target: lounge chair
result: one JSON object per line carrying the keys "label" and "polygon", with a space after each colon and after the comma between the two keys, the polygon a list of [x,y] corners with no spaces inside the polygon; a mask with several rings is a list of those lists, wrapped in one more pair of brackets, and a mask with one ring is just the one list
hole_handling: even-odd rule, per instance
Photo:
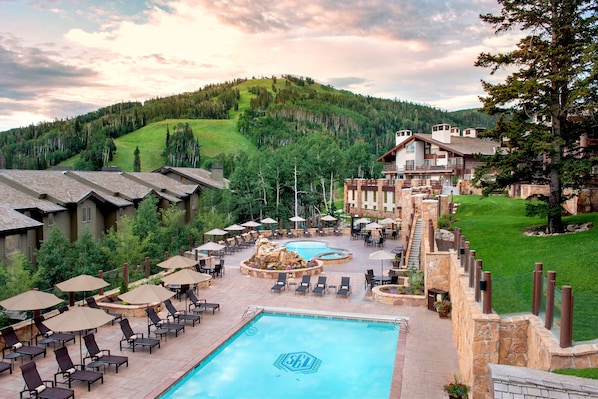
{"label": "lounge chair", "polygon": [[[94,298],[90,297],[85,299],[89,307],[92,308],[101,309],[97,304]],[[122,314],[116,313],[111,313],[107,311],[105,312],[109,314],[109,315],[113,317],[112,323],[110,324],[114,325],[114,321],[117,320],[121,320],[122,318]]]}
{"label": "lounge chair", "polygon": [[10,325],[1,330],[0,332],[5,342],[5,346],[2,351],[4,359],[6,356],[6,352],[8,351],[17,353],[21,355],[29,356],[32,361],[34,357],[42,354],[46,358],[46,347],[32,346],[30,340],[25,340],[21,341],[17,336],[14,330]]}
{"label": "lounge chair", "polygon": [[303,232],[303,236],[306,237],[310,237],[312,236],[310,232],[307,227],[304,227]]}
{"label": "lounge chair", "polygon": [[150,306],[150,307],[146,308],[146,312],[151,322],[157,330],[166,330],[169,332],[175,332],[175,337],[177,337],[180,331],[184,332],[185,326],[184,324],[174,323],[170,323],[166,320],[161,319],[157,313],[155,312],[154,308]]}
{"label": "lounge chair", "polygon": [[271,292],[276,292],[280,293],[282,290],[286,289],[287,283],[286,279],[287,275],[287,273],[279,273],[278,275],[278,279],[274,285],[271,289]]}
{"label": "lounge chair", "polygon": [[184,311],[180,311],[175,308],[169,298],[163,302],[169,313],[169,317],[172,317],[174,322],[187,321],[191,321],[194,328],[195,323],[201,323],[201,316],[197,314],[189,314]]}
{"label": "lounge chair", "polygon": [[32,398],[45,399],[64,399],[75,398],[74,390],[65,388],[57,387],[54,386],[55,384],[53,380],[42,380],[36,367],[36,363],[32,361],[21,366],[20,366],[26,387],[21,393],[20,397],[22,397],[25,392]]}
{"label": "lounge chair", "polygon": [[325,276],[319,276],[316,284],[312,290],[312,294],[317,295],[322,295],[326,293],[327,287],[327,277]]}
{"label": "lounge chair", "polygon": [[188,297],[191,302],[188,307],[188,311],[195,313],[201,313],[205,310],[212,310],[213,315],[216,310],[220,310],[220,304],[216,303],[207,303],[206,299],[198,299],[192,289],[186,291]]}
{"label": "lounge chair", "polygon": [[12,363],[9,363],[0,361],[0,373],[1,373],[8,370],[10,371],[10,374],[12,374]]}
{"label": "lounge chair", "polygon": [[323,228],[321,227],[320,226],[317,230],[318,237],[319,236],[325,236],[327,235]]}
{"label": "lounge chair", "polygon": [[333,228],[333,234],[337,236],[342,236],[343,233],[338,229],[338,225],[335,225]]}
{"label": "lounge chair", "polygon": [[156,338],[144,337],[144,333],[136,333],[133,331],[127,318],[123,318],[119,322],[123,336],[119,343],[120,350],[123,350],[122,342],[126,342],[128,347],[134,352],[136,346],[146,347],[149,348],[149,353],[151,354],[153,348],[156,346],[160,347],[160,340]]}
{"label": "lounge chair", "polygon": [[348,297],[351,293],[350,277],[343,277],[342,276],[340,285],[338,286],[336,294],[338,296],[342,295]]}
{"label": "lounge chair", "polygon": [[218,276],[221,277],[222,277],[222,265],[219,263],[214,266],[213,270],[210,271],[210,273],[214,278]]}
{"label": "lounge chair", "polygon": [[114,365],[117,373],[120,366],[124,364],[128,367],[128,357],[125,356],[113,355],[110,354],[110,350],[104,349],[100,349],[97,344],[94,334],[88,334],[83,337],[88,354],[84,359],[84,367],[85,365],[85,359],[89,359],[93,362],[100,361],[105,364]]}
{"label": "lounge chair", "polygon": [[294,238],[295,236],[291,229],[288,226],[286,229],[286,234],[288,238]]}
{"label": "lounge chair", "polygon": [[103,385],[103,373],[90,370],[81,370],[82,365],[78,365],[74,365],[70,356],[69,355],[67,347],[63,346],[55,350],[54,351],[59,368],[54,377],[55,384],[58,384],[58,377],[62,375],[62,383],[68,383],[68,387],[71,388],[72,381],[82,381],[87,382],[88,387],[88,391],[90,391],[92,382],[93,383],[100,380]]}
{"label": "lounge chair", "polygon": [[301,281],[298,285],[295,290],[295,294],[300,293],[304,294],[309,291],[311,284],[310,276],[308,275],[303,275]]}
{"label": "lounge chair", "polygon": [[71,333],[55,332],[49,329],[43,322],[45,319],[43,315],[41,315],[34,318],[34,322],[39,332],[36,336],[36,344],[38,344],[38,338],[41,337],[43,342],[49,343],[53,343],[60,342],[63,346],[70,341],[75,342],[75,335]]}

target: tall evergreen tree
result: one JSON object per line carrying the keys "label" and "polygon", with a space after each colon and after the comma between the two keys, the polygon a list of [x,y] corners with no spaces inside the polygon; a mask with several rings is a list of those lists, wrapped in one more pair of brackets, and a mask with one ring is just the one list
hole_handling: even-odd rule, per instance
{"label": "tall evergreen tree", "polygon": [[138,146],[136,146],[136,148],[134,152],[134,162],[133,171],[136,172],[141,172],[141,165],[140,152]]}
{"label": "tall evergreen tree", "polygon": [[[502,7],[500,15],[485,14],[480,17],[483,21],[493,26],[497,34],[520,28],[525,34],[513,51],[497,54],[481,53],[475,65],[490,68],[493,75],[498,69],[512,71],[503,83],[493,84],[483,81],[483,87],[488,96],[481,98],[485,112],[501,115],[495,128],[485,134],[507,144],[507,148],[486,159],[485,167],[477,168],[474,181],[484,188],[484,194],[520,182],[540,183],[549,185],[549,196],[543,197],[549,232],[562,232],[562,203],[568,198],[563,193],[564,188],[578,189],[588,177],[596,158],[591,158],[591,152],[579,145],[582,134],[592,134],[596,124],[598,77],[598,3],[594,0],[497,0]],[[537,123],[537,117],[542,117],[544,123]]]}

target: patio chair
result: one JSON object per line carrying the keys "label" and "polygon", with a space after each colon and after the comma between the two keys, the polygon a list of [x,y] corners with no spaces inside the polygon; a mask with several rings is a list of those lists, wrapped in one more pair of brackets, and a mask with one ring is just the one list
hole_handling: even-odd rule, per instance
{"label": "patio chair", "polygon": [[62,383],[68,383],[68,387],[71,388],[72,381],[80,381],[87,382],[88,387],[88,391],[90,391],[92,382],[93,383],[100,380],[103,385],[103,373],[90,370],[82,370],[82,365],[78,365],[74,365],[68,351],[67,347],[63,346],[55,350],[54,351],[59,368],[57,372],[54,375],[54,380],[55,384],[59,384],[58,377],[62,376]]}
{"label": "patio chair", "polygon": [[306,237],[310,237],[312,236],[310,232],[307,227],[304,227],[303,230],[303,236]]}
{"label": "patio chair", "polygon": [[149,349],[149,353],[151,354],[153,348],[156,346],[160,347],[160,340],[156,338],[144,337],[144,333],[136,333],[133,331],[127,318],[123,318],[119,322],[123,336],[119,343],[119,347],[122,352],[123,348],[123,342],[127,343],[128,348],[135,352],[135,346],[146,347]]}
{"label": "patio chair", "polygon": [[85,365],[85,359],[89,359],[93,362],[100,361],[105,364],[114,365],[117,373],[118,373],[119,367],[125,364],[128,368],[128,357],[124,356],[115,355],[111,355],[110,350],[106,349],[100,349],[97,344],[94,334],[88,334],[83,337],[88,354],[84,359],[84,367]]}
{"label": "patio chair", "polygon": [[[97,304],[94,297],[85,298],[88,305],[88,307],[92,308],[101,309]],[[105,312],[109,314],[109,315],[113,317],[111,324],[114,325],[114,321],[117,320],[121,320],[122,318],[122,314],[116,313],[111,313],[107,311]]]}
{"label": "patio chair", "polygon": [[300,282],[295,290],[295,294],[300,293],[304,294],[309,291],[311,284],[310,276],[308,275],[303,275],[302,278],[301,282]]}
{"label": "patio chair", "polygon": [[[180,331],[184,332],[185,328],[185,324],[174,323],[170,323],[166,320],[161,319],[157,313],[155,312],[154,308],[150,306],[150,307],[146,308],[146,312],[151,322],[156,329],[164,329],[170,332],[175,332],[175,337],[177,337]],[[148,330],[149,332],[149,325]]]}
{"label": "patio chair", "polygon": [[58,309],[59,313],[61,314],[67,311],[69,311],[69,307],[70,306],[67,305],[63,306],[59,308]]}
{"label": "patio chair", "polygon": [[342,236],[342,232],[339,230],[338,225],[334,225],[333,230],[333,234],[337,236]]}
{"label": "patio chair", "polygon": [[184,311],[180,311],[175,308],[169,298],[163,302],[169,313],[169,317],[172,317],[174,322],[178,322],[183,321],[183,322],[188,321],[192,322],[192,326],[194,327],[196,323],[200,324],[201,320],[201,316],[197,314],[189,314]]}
{"label": "patio chair", "polygon": [[295,236],[290,227],[287,227],[286,230],[286,234],[288,238],[294,238]]}
{"label": "patio chair", "polygon": [[221,270],[221,275],[224,276],[225,274],[225,269],[224,265],[225,263],[224,259],[220,259],[219,262],[219,263]]}
{"label": "patio chair", "polygon": [[34,357],[42,354],[46,358],[46,347],[32,346],[30,340],[20,340],[11,325],[1,330],[0,332],[5,342],[5,346],[2,351],[4,359],[7,351],[18,353],[20,355],[24,355],[29,356],[32,361]]}
{"label": "patio chair", "polygon": [[373,274],[364,273],[365,279],[364,286],[367,290],[368,286],[371,290],[375,285],[375,281],[373,278]]}
{"label": "patio chair", "polygon": [[198,299],[192,289],[186,291],[188,297],[191,302],[188,307],[189,311],[196,313],[201,313],[205,310],[210,310],[211,308],[213,315],[215,312],[215,310],[220,310],[220,305],[217,303],[207,303],[206,299]]}
{"label": "patio chair", "polygon": [[327,235],[325,231],[324,231],[322,227],[319,227],[317,230],[318,237],[319,236],[325,236]]}
{"label": "patio chair", "polygon": [[339,285],[336,293],[338,297],[339,296],[341,295],[347,297],[351,294],[351,292],[350,277],[343,277],[342,276],[340,285]]}
{"label": "patio chair", "polygon": [[32,361],[21,366],[22,375],[25,382],[25,388],[21,393],[20,397],[22,397],[25,392],[32,398],[45,399],[64,399],[75,398],[74,390],[65,388],[57,387],[54,386],[55,384],[53,380],[42,380],[36,367],[36,363]]}
{"label": "patio chair", "polygon": [[210,273],[214,278],[217,277],[222,277],[222,267],[220,263],[214,266],[213,270],[210,271]]}
{"label": "patio chair", "polygon": [[271,287],[271,292],[276,292],[280,293],[282,290],[286,289],[287,283],[286,279],[287,277],[287,273],[279,273],[278,275],[278,279],[275,284]]}
{"label": "patio chair", "polygon": [[312,294],[317,295],[322,295],[326,293],[327,287],[327,277],[325,276],[319,276],[316,284],[312,290]]}
{"label": "patio chair", "polygon": [[36,336],[36,344],[38,344],[38,338],[42,337],[42,341],[48,343],[53,343],[60,342],[63,346],[70,341],[75,342],[75,335],[71,333],[55,332],[49,329],[43,322],[46,318],[42,315],[41,315],[34,318],[34,322],[39,332]]}
{"label": "patio chair", "polygon": [[0,373],[1,373],[8,370],[10,371],[10,374],[12,374],[12,363],[4,362],[0,361]]}

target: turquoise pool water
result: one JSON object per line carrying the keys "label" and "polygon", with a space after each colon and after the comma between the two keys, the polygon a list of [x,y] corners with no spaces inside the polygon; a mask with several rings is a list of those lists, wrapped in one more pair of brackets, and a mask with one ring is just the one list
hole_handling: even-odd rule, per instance
{"label": "turquoise pool water", "polygon": [[304,259],[309,260],[314,258],[327,259],[339,259],[347,257],[347,251],[342,249],[329,248],[325,242],[311,241],[292,241],[287,243],[284,247],[288,250],[296,252]]}
{"label": "turquoise pool water", "polygon": [[164,399],[179,398],[230,398],[257,399],[278,397],[291,398],[389,398],[400,325],[388,323],[274,314],[262,314],[252,321],[214,353],[159,397]]}

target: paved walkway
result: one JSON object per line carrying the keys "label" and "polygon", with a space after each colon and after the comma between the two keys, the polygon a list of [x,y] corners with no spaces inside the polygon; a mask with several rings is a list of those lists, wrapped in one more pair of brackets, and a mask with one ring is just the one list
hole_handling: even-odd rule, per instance
{"label": "paved walkway", "polygon": [[[177,338],[173,335],[162,341],[161,348],[153,351],[151,355],[141,348],[134,353],[127,350],[121,354],[129,356],[129,367],[120,369],[117,375],[112,367],[107,370],[103,385],[94,384],[89,393],[85,383],[73,383],[77,398],[97,399],[102,398],[152,398],[192,367],[238,326],[244,311],[251,305],[366,314],[375,314],[409,318],[410,334],[400,333],[403,338],[404,354],[398,353],[391,397],[405,399],[433,399],[446,397],[441,387],[458,372],[457,355],[450,320],[438,318],[437,314],[422,307],[402,307],[382,304],[371,301],[365,288],[363,275],[366,269],[373,268],[378,275],[382,262],[369,260],[367,255],[379,249],[365,246],[361,241],[352,241],[348,236],[338,237],[329,236],[314,239],[328,242],[331,247],[349,249],[353,254],[353,259],[345,264],[326,266],[324,271],[330,284],[339,283],[342,276],[350,276],[353,293],[349,298],[338,298],[334,295],[319,297],[308,295],[295,295],[293,289],[275,295],[270,292],[273,281],[244,276],[239,272],[238,263],[252,255],[254,249],[246,249],[225,257],[225,274],[223,278],[216,278],[211,288],[201,290],[198,296],[221,304],[221,310],[213,315],[209,313],[202,316],[201,324],[192,327],[188,324],[186,331]],[[0,398],[17,398],[24,385],[17,359],[12,375],[0,374]],[[115,354],[119,354],[120,327],[116,324],[99,328],[96,337],[101,348],[110,350]],[[46,358],[36,359],[42,379],[52,379],[57,369],[57,364],[50,345]],[[133,329],[138,332],[147,331],[145,318],[130,318]],[[67,345],[70,355],[76,363],[79,358],[79,338],[76,343]],[[394,241],[387,241],[386,250],[391,251]],[[176,307],[182,309],[185,305],[174,300]],[[390,268],[390,261],[385,261],[385,269]],[[360,367],[357,363],[346,367]]]}

